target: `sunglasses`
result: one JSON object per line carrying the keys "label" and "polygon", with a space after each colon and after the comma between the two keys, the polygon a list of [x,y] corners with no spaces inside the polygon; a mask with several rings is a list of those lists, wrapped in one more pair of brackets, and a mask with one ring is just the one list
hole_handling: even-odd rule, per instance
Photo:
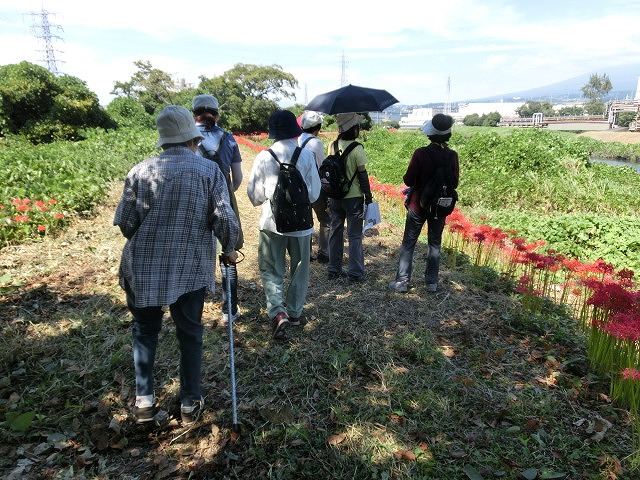
{"label": "sunglasses", "polygon": [[196,115],[202,115],[207,112],[212,114],[213,115],[218,115],[218,110],[207,108],[200,108],[193,110],[193,112]]}

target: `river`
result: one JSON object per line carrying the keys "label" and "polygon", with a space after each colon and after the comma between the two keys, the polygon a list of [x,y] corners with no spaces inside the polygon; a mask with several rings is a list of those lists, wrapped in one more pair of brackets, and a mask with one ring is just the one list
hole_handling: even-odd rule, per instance
{"label": "river", "polygon": [[612,166],[628,166],[636,170],[637,173],[640,173],[640,163],[634,163],[625,161],[605,159],[594,158],[590,158],[590,161],[594,162],[598,162],[605,163]]}

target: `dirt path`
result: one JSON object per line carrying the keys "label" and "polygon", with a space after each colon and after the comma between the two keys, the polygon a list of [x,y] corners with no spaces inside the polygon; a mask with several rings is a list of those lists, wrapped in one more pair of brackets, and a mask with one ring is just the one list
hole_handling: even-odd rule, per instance
{"label": "dirt path", "polygon": [[627,144],[635,144],[640,143],[640,132],[630,132],[627,130],[619,130],[615,130],[593,131],[580,133],[579,136],[583,136],[607,142],[617,142]]}

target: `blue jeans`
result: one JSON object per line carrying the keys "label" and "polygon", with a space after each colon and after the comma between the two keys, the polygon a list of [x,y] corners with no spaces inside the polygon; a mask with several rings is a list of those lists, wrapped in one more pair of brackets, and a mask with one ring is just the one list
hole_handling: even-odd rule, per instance
{"label": "blue jeans", "polygon": [[441,246],[442,234],[444,229],[446,217],[441,216],[437,219],[424,219],[408,208],[407,212],[402,243],[400,248],[398,268],[396,276],[396,281],[411,281],[414,251],[425,221],[428,229],[427,235],[428,245],[428,251],[425,269],[425,284],[437,284],[439,272]]}
{"label": "blue jeans", "polygon": [[[200,381],[201,372],[203,327],[201,321],[205,297],[206,287],[198,290],[184,294],[173,304],[169,306],[171,315],[176,327],[176,334],[180,349],[180,400],[182,404],[190,405],[194,400],[200,400],[202,396]],[[125,285],[128,307],[133,316],[132,332],[134,364],[136,379],[136,396],[142,396],[154,394],[153,377],[153,372],[159,333],[161,329],[163,314],[162,306],[156,306],[140,308],[134,306],[135,297],[129,286]]]}
{"label": "blue jeans", "polygon": [[[273,318],[280,312],[285,312],[291,317],[297,318],[301,316],[306,299],[309,281],[311,235],[296,237],[280,235],[266,230],[261,230],[259,234],[258,257],[258,264],[266,299],[268,317]],[[284,292],[284,280],[286,265],[286,256],[288,252],[290,260],[289,273],[290,280],[285,297]]]}
{"label": "blue jeans", "polygon": [[330,224],[328,273],[339,274],[342,269],[344,246],[345,219],[348,244],[348,262],[347,273],[353,278],[361,278],[365,273],[363,246],[363,221],[361,217],[363,210],[363,196],[345,199],[329,199],[331,223]]}

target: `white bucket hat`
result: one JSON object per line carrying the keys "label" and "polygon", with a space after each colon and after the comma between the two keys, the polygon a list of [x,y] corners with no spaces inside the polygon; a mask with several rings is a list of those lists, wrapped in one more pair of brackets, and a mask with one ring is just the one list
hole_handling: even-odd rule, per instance
{"label": "white bucket hat", "polygon": [[354,113],[340,113],[336,115],[336,121],[339,128],[339,132],[344,132],[348,130],[354,126],[359,124],[364,121],[364,116]]}
{"label": "white bucket hat", "polygon": [[305,111],[300,118],[300,126],[304,129],[306,129],[317,126],[322,124],[322,116],[318,113],[314,111]]}
{"label": "white bucket hat", "polygon": [[453,119],[451,116],[439,113],[439,114],[434,115],[432,119],[425,121],[422,127],[422,131],[426,136],[443,135],[450,133],[453,123]]}
{"label": "white bucket hat", "polygon": [[192,113],[186,107],[175,105],[169,105],[161,111],[156,120],[156,125],[159,135],[159,139],[156,146],[161,147],[166,144],[177,144],[186,142],[195,138],[203,139],[203,137],[200,131],[196,126]]}

